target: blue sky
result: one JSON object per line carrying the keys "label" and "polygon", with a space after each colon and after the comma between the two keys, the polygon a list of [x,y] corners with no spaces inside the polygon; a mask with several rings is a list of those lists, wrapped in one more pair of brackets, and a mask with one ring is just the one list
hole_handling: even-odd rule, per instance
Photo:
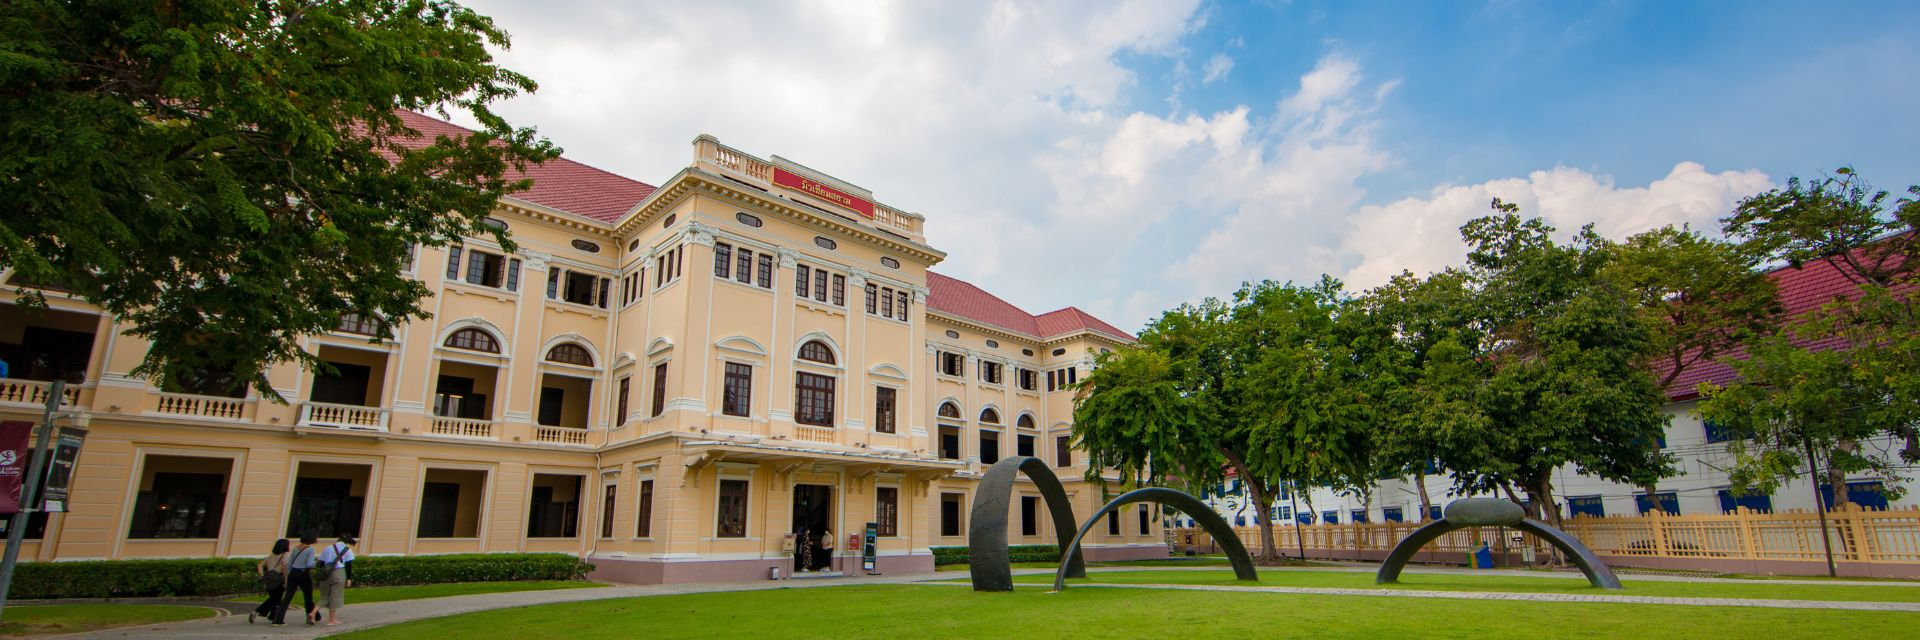
{"label": "blue sky", "polygon": [[1077,304],[1130,330],[1177,303],[1228,293],[1244,279],[1313,280],[1327,272],[1363,289],[1400,270],[1430,271],[1462,258],[1455,229],[1498,195],[1568,230],[1589,222],[1616,237],[1671,223],[1710,227],[1742,196],[1849,162],[1886,188],[1920,182],[1920,125],[1911,114],[1920,102],[1920,3],[1862,3],[1840,7],[1767,3],[1360,2],[1048,1],[875,2],[867,1],[641,3],[595,0],[565,6],[486,0],[474,3],[515,36],[502,61],[540,81],[542,90],[500,106],[513,121],[538,127],[576,159],[656,184],[687,163],[689,140],[703,131],[751,153],[789,157],[873,190],[882,201],[927,215],[931,242],[951,255],[937,270],[974,282],[1033,312]]}

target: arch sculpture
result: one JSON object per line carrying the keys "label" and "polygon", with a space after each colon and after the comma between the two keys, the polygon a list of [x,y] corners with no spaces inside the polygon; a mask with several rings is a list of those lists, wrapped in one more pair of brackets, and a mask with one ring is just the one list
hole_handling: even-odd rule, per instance
{"label": "arch sculpture", "polygon": [[[1169,506],[1187,514],[1219,544],[1228,557],[1238,580],[1257,581],[1257,574],[1251,558],[1233,528],[1216,512],[1194,496],[1174,489],[1159,487],[1136,489],[1120,495],[1099,509],[1081,526],[1068,544],[1062,547],[1064,553],[1070,550],[1078,560],[1081,541],[1105,515],[1125,505],[1140,502],[1151,502]],[[1085,577],[1070,575],[1064,563],[1056,573],[1054,591],[1066,589],[1065,580],[1070,577]]]}
{"label": "arch sculpture", "polygon": [[1376,584],[1395,583],[1406,563],[1425,545],[1450,532],[1473,526],[1503,526],[1516,528],[1543,538],[1570,557],[1594,587],[1605,589],[1622,589],[1620,582],[1608,566],[1575,538],[1554,527],[1526,517],[1521,506],[1508,500],[1493,498],[1469,498],[1448,503],[1442,518],[1416,529],[1396,545],[1377,572]]}
{"label": "arch sculpture", "polygon": [[969,567],[974,590],[1008,592],[1013,590],[1007,532],[1012,486],[1017,475],[1023,473],[1036,484],[1052,517],[1062,554],[1061,569],[1076,577],[1085,577],[1084,561],[1077,551],[1068,554],[1068,533],[1076,526],[1071,504],[1057,476],[1042,460],[1027,456],[1013,456],[1001,460],[990,467],[978,485],[969,525]]}

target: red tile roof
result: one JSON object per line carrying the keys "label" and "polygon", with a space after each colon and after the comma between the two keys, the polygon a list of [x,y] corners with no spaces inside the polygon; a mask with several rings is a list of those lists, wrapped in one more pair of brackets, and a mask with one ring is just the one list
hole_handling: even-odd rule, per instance
{"label": "red tile roof", "polygon": [[[516,198],[576,215],[611,224],[656,190],[654,186],[627,178],[561,157],[539,165],[529,166],[525,172],[509,171],[509,176],[514,178],[527,177],[534,181],[530,189],[512,194]],[[398,112],[405,124],[428,138],[441,136],[458,137],[472,134],[472,130],[416,112],[402,110]]]}
{"label": "red tile roof", "polygon": [[[1835,299],[1857,299],[1861,293],[1839,268],[1826,261],[1816,261],[1797,267],[1782,267],[1767,273],[1778,289],[1779,302],[1785,313],[1784,318],[1794,318],[1815,310]],[[1705,381],[1724,386],[1740,377],[1725,361],[1746,358],[1746,350],[1735,348],[1716,360],[1698,362],[1688,367],[1665,390],[1671,401],[1682,401],[1698,397],[1698,387]],[[1798,341],[1805,348],[1820,350],[1839,348],[1845,343],[1841,338],[1827,338],[1814,341]],[[1664,378],[1671,369],[1670,363],[1655,367],[1655,377]]]}
{"label": "red tile roof", "polygon": [[1076,307],[1068,307],[1036,316],[1036,320],[1039,327],[1041,336],[1049,337],[1081,330],[1086,330],[1106,334],[1111,337],[1130,341],[1134,339],[1133,335],[1093,316]]}
{"label": "red tile roof", "polygon": [[928,271],[929,309],[1034,338],[1047,338],[1080,330],[1091,330],[1122,340],[1133,340],[1131,334],[1116,328],[1075,307],[1069,307],[1036,317],[970,283]]}

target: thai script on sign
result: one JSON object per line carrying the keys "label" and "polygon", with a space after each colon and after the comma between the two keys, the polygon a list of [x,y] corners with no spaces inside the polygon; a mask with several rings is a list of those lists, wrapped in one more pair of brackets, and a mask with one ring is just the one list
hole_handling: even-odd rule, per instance
{"label": "thai script on sign", "polygon": [[773,182],[777,185],[791,189],[862,214],[870,219],[876,214],[874,204],[870,201],[852,196],[840,190],[796,174],[775,166],[773,173]]}

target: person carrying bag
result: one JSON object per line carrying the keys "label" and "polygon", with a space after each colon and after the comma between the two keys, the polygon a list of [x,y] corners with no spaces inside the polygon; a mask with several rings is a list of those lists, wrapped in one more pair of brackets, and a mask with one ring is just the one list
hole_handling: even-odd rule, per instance
{"label": "person carrying bag", "polygon": [[281,601],[288,585],[290,542],[284,538],[275,541],[271,554],[256,564],[256,573],[267,596],[265,601],[248,614],[248,623],[253,624],[257,617],[267,617],[270,622],[276,621],[276,612],[280,611]]}
{"label": "person carrying bag", "polygon": [[314,583],[328,614],[327,626],[339,626],[338,610],[344,607],[344,592],[352,583],[352,563],[355,559],[351,546],[357,542],[351,534],[343,535],[335,542],[318,552],[314,565]]}

